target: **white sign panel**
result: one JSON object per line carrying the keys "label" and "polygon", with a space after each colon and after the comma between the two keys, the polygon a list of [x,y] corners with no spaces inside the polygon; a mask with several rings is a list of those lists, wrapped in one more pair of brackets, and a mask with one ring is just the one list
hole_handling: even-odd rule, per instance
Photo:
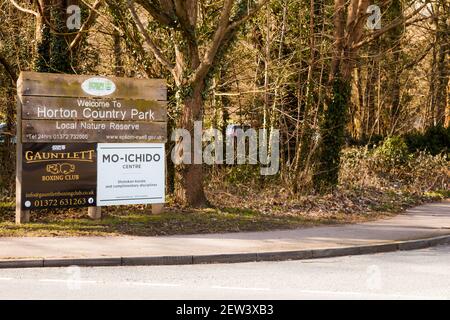
{"label": "white sign panel", "polygon": [[115,144],[98,144],[97,155],[97,173],[98,177],[97,182],[97,206],[125,205],[140,204],[157,204],[165,202],[165,148],[163,143],[136,144],[120,143]]}

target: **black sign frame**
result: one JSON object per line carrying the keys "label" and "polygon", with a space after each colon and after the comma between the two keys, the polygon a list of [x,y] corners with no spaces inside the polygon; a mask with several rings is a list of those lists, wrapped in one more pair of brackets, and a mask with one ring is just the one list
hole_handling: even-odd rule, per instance
{"label": "black sign frame", "polygon": [[27,182],[22,186],[21,207],[24,210],[67,208],[76,208],[96,206],[97,164],[97,143],[23,143],[22,160],[22,179]]}

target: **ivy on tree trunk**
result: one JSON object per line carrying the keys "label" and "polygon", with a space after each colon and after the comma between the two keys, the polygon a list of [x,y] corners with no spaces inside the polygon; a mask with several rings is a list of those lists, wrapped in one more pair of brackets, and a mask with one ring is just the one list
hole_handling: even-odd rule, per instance
{"label": "ivy on tree trunk", "polygon": [[345,142],[345,131],[348,115],[348,104],[350,100],[351,88],[351,83],[345,80],[338,74],[333,81],[333,86],[332,97],[324,116],[321,124],[322,140],[318,166],[316,173],[313,178],[316,189],[320,191],[327,191],[338,183],[340,162],[340,154]]}

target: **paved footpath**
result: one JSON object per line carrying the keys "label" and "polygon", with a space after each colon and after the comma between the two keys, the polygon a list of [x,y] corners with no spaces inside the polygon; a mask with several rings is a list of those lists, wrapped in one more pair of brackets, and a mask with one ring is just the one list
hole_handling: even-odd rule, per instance
{"label": "paved footpath", "polygon": [[117,237],[31,238],[0,238],[0,268],[19,267],[63,266],[72,264],[97,266],[118,265],[143,265],[259,261],[304,259],[383,252],[423,248],[441,244],[450,243],[450,198],[442,202],[429,204],[413,208],[393,218],[351,225],[325,226],[283,231],[256,232],[152,237],[141,237],[121,236]]}

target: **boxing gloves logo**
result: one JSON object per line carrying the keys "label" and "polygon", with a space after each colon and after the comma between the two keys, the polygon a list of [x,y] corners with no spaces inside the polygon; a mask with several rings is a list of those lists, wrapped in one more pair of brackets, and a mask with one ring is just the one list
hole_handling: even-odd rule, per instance
{"label": "boxing gloves logo", "polygon": [[46,170],[47,172],[55,175],[58,174],[62,174],[67,175],[75,172],[76,168],[77,167],[73,164],[65,163],[58,163],[54,164],[51,164],[47,165]]}

